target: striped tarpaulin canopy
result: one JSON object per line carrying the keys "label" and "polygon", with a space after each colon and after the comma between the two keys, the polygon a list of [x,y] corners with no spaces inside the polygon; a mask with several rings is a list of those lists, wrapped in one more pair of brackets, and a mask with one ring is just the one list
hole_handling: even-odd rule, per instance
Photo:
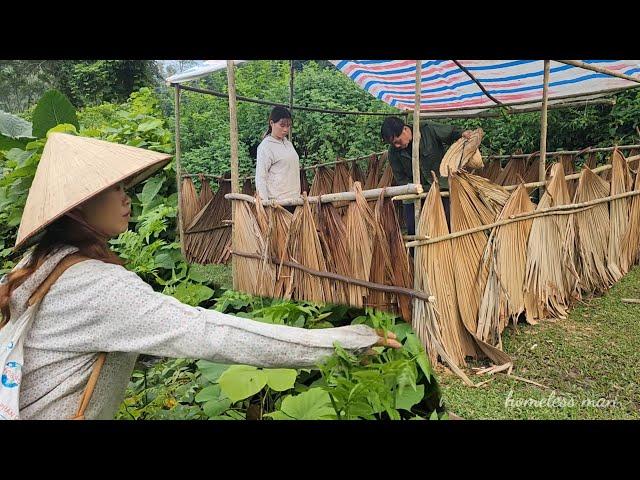
{"label": "striped tarpaulin canopy", "polygon": [[[544,60],[423,60],[421,78],[421,111],[430,115],[473,114],[501,104],[516,110],[540,108],[542,98]],[[402,110],[413,110],[415,102],[415,60],[331,60],[333,64],[343,73],[372,95],[390,105]],[[551,60],[550,68],[548,105],[599,97],[621,89],[640,86],[638,83]],[[582,60],[586,63],[640,78],[640,60]],[[478,82],[484,88],[494,101],[479,87]]]}

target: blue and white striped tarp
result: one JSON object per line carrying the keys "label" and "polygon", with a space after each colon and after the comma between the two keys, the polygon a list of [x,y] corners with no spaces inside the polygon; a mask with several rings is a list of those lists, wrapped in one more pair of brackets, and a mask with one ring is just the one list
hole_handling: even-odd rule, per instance
{"label": "blue and white striped tarp", "polygon": [[[459,60],[460,65],[467,69],[491,96],[501,103],[516,109],[539,107],[542,99],[544,62],[540,60]],[[482,90],[473,79],[452,60],[423,60],[421,78],[421,111],[431,114],[449,114],[454,110],[466,113],[475,113],[496,105]],[[413,110],[415,102],[415,60],[332,60],[333,64],[343,73],[372,95],[390,105],[403,110]],[[633,82],[582,68],[551,61],[549,88],[549,104],[593,98],[616,90],[640,85]],[[582,60],[587,63],[640,78],[640,60]]]}

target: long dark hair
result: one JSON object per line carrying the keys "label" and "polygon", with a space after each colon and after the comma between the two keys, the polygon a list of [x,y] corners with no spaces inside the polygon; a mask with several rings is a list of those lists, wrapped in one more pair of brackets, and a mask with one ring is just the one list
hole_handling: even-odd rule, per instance
{"label": "long dark hair", "polygon": [[10,294],[25,281],[42,263],[48,256],[66,245],[74,246],[79,249],[78,254],[90,258],[113,264],[124,265],[124,261],[111,251],[105,238],[98,235],[95,230],[80,222],[65,215],[48,227],[45,234],[35,247],[29,260],[25,266],[8,274],[6,283],[0,284],[0,310],[2,318],[0,327],[10,320]]}
{"label": "long dark hair", "polygon": [[287,108],[280,106],[275,106],[270,113],[268,120],[268,129],[264,136],[265,137],[272,133],[271,120],[275,123],[279,122],[282,119],[292,119],[291,113]]}

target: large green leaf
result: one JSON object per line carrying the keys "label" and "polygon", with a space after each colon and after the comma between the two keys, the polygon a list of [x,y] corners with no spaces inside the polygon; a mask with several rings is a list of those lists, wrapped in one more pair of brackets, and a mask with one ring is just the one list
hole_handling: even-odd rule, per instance
{"label": "large green leaf", "polygon": [[143,205],[148,205],[158,193],[162,187],[164,181],[164,177],[153,177],[145,183],[142,192],[137,196]]}
{"label": "large green leaf", "polygon": [[29,122],[19,117],[0,110],[0,134],[10,137],[14,139],[21,137],[32,137],[32,124]]}
{"label": "large green leaf", "polygon": [[196,364],[202,375],[208,380],[213,383],[217,382],[222,374],[230,367],[229,365],[221,364],[216,363],[205,360],[199,360]]}
{"label": "large green leaf", "polygon": [[48,131],[52,128],[60,124],[73,124],[79,131],[79,124],[74,107],[64,94],[56,90],[50,90],[43,95],[36,107],[33,114],[33,136],[40,138],[45,137]]}
{"label": "large green leaf", "polygon": [[6,135],[0,134],[0,151],[4,151],[9,150],[13,148],[24,149],[29,140],[28,138],[24,138],[16,139]]}
{"label": "large green leaf", "polygon": [[219,385],[215,384],[206,387],[199,392],[195,397],[195,401],[199,403],[204,403],[208,402],[212,400],[218,400],[221,395],[221,389]]}
{"label": "large green leaf", "polygon": [[272,390],[279,391],[284,391],[293,388],[298,374],[296,370],[290,369],[268,369],[264,370],[267,376],[267,384]]}
{"label": "large green leaf", "polygon": [[230,399],[226,398],[222,398],[220,399],[212,400],[206,403],[202,406],[204,413],[209,417],[214,417],[219,415],[226,411],[230,407],[232,403]]}
{"label": "large green leaf", "polygon": [[424,396],[424,385],[420,384],[421,385],[417,385],[416,392],[411,389],[404,389],[401,395],[398,389],[396,396],[396,409],[400,409],[409,410],[416,404],[420,402]]}
{"label": "large green leaf", "polygon": [[137,129],[138,132],[146,132],[157,128],[162,126],[162,120],[158,119],[152,119],[154,120],[149,120],[140,124]]}
{"label": "large green leaf", "polygon": [[287,415],[295,419],[302,420],[322,420],[335,419],[335,412],[331,405],[329,394],[324,390],[320,388],[314,388],[295,396],[288,396],[282,400],[281,410]]}
{"label": "large green leaf", "polygon": [[219,383],[223,393],[234,402],[245,399],[253,395],[263,389],[267,382],[267,375],[263,370],[259,370],[255,367],[243,365],[233,365],[220,376]]}

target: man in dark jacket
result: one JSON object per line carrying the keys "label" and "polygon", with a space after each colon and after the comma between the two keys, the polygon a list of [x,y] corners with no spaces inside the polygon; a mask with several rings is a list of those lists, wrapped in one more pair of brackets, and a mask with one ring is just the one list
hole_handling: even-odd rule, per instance
{"label": "man in dark jacket", "polygon": [[[471,135],[471,131],[463,131],[457,127],[429,122],[421,122],[420,126],[419,159],[421,183],[425,192],[430,188],[432,182],[431,171],[433,171],[438,175],[440,188],[444,191],[448,190],[448,178],[439,176],[439,167],[448,147],[463,136],[467,138]],[[405,124],[399,117],[386,117],[382,125],[381,134],[384,141],[389,144],[388,157],[394,176],[394,185],[413,183],[412,158],[412,145],[413,135],[412,126]],[[415,226],[414,205],[413,201],[405,201],[403,206],[408,234],[415,235]],[[449,223],[449,197],[442,199],[447,219]]]}

